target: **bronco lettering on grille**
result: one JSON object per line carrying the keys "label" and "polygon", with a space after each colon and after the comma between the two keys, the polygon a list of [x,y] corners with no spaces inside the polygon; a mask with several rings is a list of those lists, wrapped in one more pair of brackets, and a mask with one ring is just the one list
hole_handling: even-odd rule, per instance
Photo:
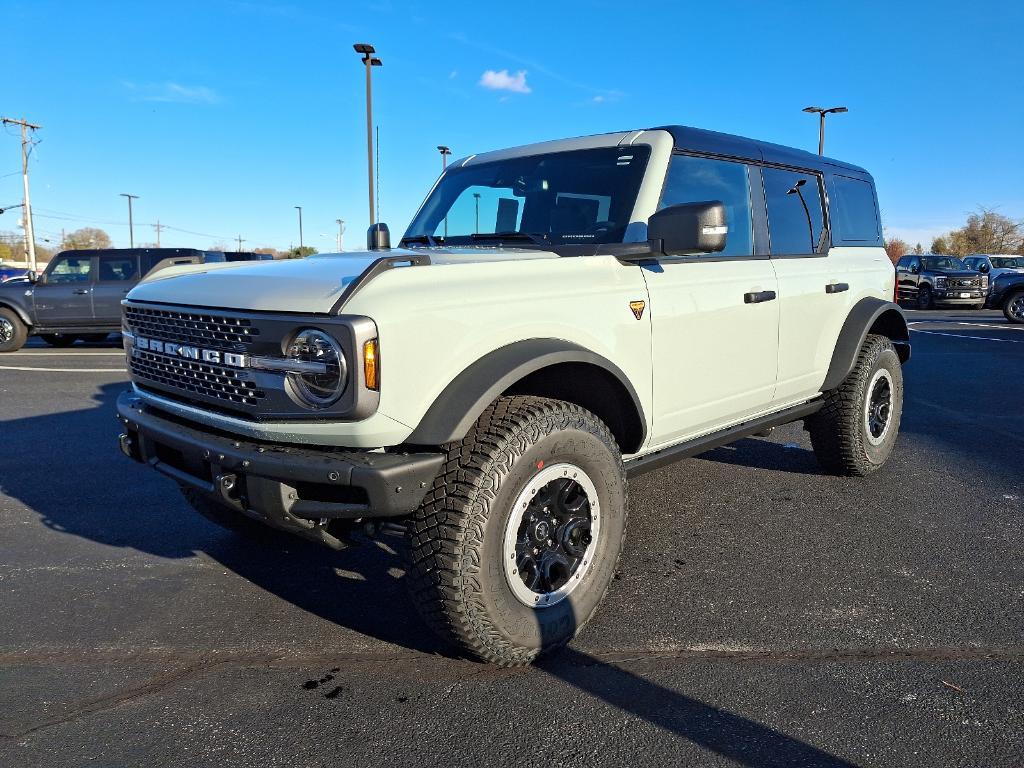
{"label": "bronco lettering on grille", "polygon": [[200,348],[173,342],[168,342],[137,336],[134,339],[134,348],[140,350],[146,350],[171,357],[177,357],[214,364],[221,364],[238,368],[249,368],[249,361],[247,355]]}

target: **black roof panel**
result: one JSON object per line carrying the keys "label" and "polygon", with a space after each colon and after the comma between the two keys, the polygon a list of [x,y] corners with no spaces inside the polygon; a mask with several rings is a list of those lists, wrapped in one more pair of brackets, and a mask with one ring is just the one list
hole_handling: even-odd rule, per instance
{"label": "black roof panel", "polygon": [[673,136],[674,144],[677,149],[731,157],[748,160],[794,166],[813,170],[850,171],[860,174],[868,175],[866,170],[861,167],[794,148],[734,135],[680,125],[658,126],[649,130],[665,130]]}

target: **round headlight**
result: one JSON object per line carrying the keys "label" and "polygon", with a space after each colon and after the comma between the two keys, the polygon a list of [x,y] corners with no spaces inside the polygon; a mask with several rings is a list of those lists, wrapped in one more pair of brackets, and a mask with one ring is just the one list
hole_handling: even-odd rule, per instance
{"label": "round headlight", "polygon": [[287,359],[296,364],[287,377],[295,394],[306,405],[313,408],[328,407],[340,398],[346,388],[346,363],[342,349],[330,335],[317,329],[309,328],[299,332],[288,346]]}

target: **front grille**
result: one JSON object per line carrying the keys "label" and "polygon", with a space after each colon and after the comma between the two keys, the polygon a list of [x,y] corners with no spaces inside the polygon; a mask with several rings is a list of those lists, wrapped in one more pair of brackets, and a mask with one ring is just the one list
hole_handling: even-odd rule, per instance
{"label": "front grille", "polygon": [[971,279],[966,279],[950,280],[950,285],[957,287],[973,287],[978,288],[981,284],[980,278],[973,278]]}
{"label": "front grille", "polygon": [[240,350],[252,342],[259,332],[249,319],[214,314],[149,308],[128,305],[124,307],[124,320],[132,332],[143,337],[189,345],[220,349]]}
{"label": "front grille", "polygon": [[265,392],[249,379],[249,372],[172,357],[143,350],[136,350],[128,357],[132,373],[141,379],[157,384],[231,403],[255,406],[265,397]]}

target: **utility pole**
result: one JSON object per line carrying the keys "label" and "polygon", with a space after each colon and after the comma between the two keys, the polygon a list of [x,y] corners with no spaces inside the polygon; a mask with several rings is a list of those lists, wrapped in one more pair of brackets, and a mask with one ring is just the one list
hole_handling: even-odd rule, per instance
{"label": "utility pole", "polygon": [[129,225],[130,237],[130,247],[134,249],[133,215],[132,210],[132,200],[140,198],[138,196],[126,193],[120,193],[120,196],[126,197],[128,202]]}
{"label": "utility pole", "polygon": [[374,171],[372,97],[372,66],[382,66],[381,59],[373,56],[375,49],[371,44],[358,43],[353,46],[355,51],[363,55],[362,61],[365,65],[366,85],[367,148],[368,168],[368,190],[370,225],[373,226],[376,222],[376,211],[374,199]]}
{"label": "utility pole", "polygon": [[236,239],[237,239],[238,245],[238,252],[242,252],[242,243],[246,241],[239,234]]}
{"label": "utility pole", "polygon": [[343,251],[343,237],[345,230],[345,221],[339,218],[335,220],[338,225],[337,246],[338,253]]}
{"label": "utility pole", "polygon": [[300,242],[300,250],[304,247],[303,234],[302,206],[293,206],[298,212],[298,219]]}
{"label": "utility pole", "polygon": [[41,126],[29,123],[24,119],[19,120],[4,117],[0,119],[5,126],[10,124],[19,125],[21,129],[21,148],[23,179],[23,207],[25,247],[29,260],[29,271],[34,274],[36,270],[36,256],[33,217],[32,217],[28,168],[29,145],[28,130],[39,130]]}
{"label": "utility pole", "polygon": [[157,248],[161,248],[161,231],[163,227],[158,219],[155,225],[153,225],[156,232],[156,242]]}
{"label": "utility pole", "polygon": [[819,137],[818,154],[823,155],[825,131],[825,118],[827,114],[840,113],[848,112],[848,107],[843,107],[823,108],[815,106],[808,106],[801,111],[808,113],[817,113],[819,116]]}

